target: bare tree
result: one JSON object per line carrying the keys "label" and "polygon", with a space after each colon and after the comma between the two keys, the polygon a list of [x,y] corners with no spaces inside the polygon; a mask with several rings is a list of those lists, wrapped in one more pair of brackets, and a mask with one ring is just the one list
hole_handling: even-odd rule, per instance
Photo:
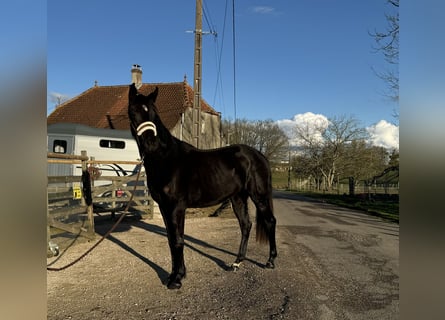
{"label": "bare tree", "polygon": [[288,146],[288,138],[284,132],[276,123],[271,120],[261,120],[253,121],[245,119],[240,119],[235,122],[224,120],[223,124],[224,130],[230,144],[243,143],[255,148],[261,152],[272,162],[278,162],[282,160],[286,157],[286,153]]}
{"label": "bare tree", "polygon": [[305,162],[310,158],[310,167],[316,180],[320,174],[322,178],[322,187],[328,190],[332,188],[335,178],[338,177],[340,162],[346,151],[346,146],[356,140],[363,140],[368,136],[365,128],[360,127],[358,121],[352,117],[340,116],[342,117],[334,117],[329,120],[328,124],[312,123],[300,123],[295,129],[296,138],[300,141],[302,152],[306,158]]}
{"label": "bare tree", "polygon": [[339,171],[339,176],[343,178],[348,178],[349,184],[349,195],[355,195],[355,187],[359,181],[366,181],[370,184],[374,176],[381,172],[387,165],[388,161],[388,153],[386,149],[382,147],[372,146],[364,140],[356,140],[346,146],[341,162],[341,168]]}
{"label": "bare tree", "polygon": [[51,102],[55,103],[56,108],[57,107],[61,104],[69,99],[69,96],[67,95],[56,92],[52,92],[49,94],[49,98]]}
{"label": "bare tree", "polygon": [[271,120],[260,120],[253,123],[256,134],[258,138],[257,144],[256,148],[261,152],[272,162],[279,162],[286,158],[287,153],[288,149],[288,138],[282,129],[276,123]]}
{"label": "bare tree", "polygon": [[[376,75],[384,81],[385,81],[388,87],[388,92],[386,95],[393,101],[398,102],[399,98],[399,75],[398,71],[399,55],[399,0],[386,0],[391,7],[391,13],[385,14],[387,22],[387,28],[383,31],[378,31],[370,32],[370,35],[374,38],[375,44],[373,47],[376,52],[381,52],[383,55],[385,60],[388,64],[388,68],[383,71],[378,71],[373,69]],[[398,111],[394,110],[394,116],[398,118]]]}

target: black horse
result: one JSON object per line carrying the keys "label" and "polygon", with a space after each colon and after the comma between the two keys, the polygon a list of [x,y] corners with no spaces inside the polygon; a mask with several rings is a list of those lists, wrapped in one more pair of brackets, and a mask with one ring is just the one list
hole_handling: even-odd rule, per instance
{"label": "black horse", "polygon": [[250,196],[256,207],[256,240],[270,244],[270,255],[265,267],[274,269],[274,260],[277,255],[275,235],[276,221],[273,212],[271,174],[267,159],[258,151],[248,146],[239,144],[212,150],[200,150],[189,144],[176,139],[162,123],[155,105],[158,89],[146,96],[138,93],[133,83],[129,90],[129,100],[128,113],[130,121],[131,131],[138,145],[147,174],[148,187],[153,198],[158,204],[166,227],[172,260],[172,269],[167,285],[169,289],[179,289],[186,272],[183,255],[185,210],[189,207],[195,208],[215,205],[229,199],[239,222],[242,236],[237,257],[231,268],[236,270],[245,258],[248,240],[252,224],[249,218],[247,201]]}

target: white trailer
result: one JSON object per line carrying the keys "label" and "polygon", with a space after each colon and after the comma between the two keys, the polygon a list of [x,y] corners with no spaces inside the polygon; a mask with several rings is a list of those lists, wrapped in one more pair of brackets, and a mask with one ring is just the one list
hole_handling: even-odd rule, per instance
{"label": "white trailer", "polygon": [[[88,157],[98,161],[103,161],[107,164],[91,163],[98,170],[93,172],[101,174],[96,179],[92,179],[93,186],[92,191],[93,212],[98,214],[110,212],[113,219],[115,213],[127,207],[129,197],[133,197],[127,210],[144,218],[153,213],[153,202],[149,196],[145,178],[135,181],[140,165],[136,164],[121,164],[112,162],[127,161],[139,161],[140,157],[137,145],[129,130],[100,129],[73,123],[58,123],[47,126],[47,151],[51,153],[70,155],[81,155],[81,151],[86,151]],[[80,222],[82,227],[85,219],[78,212],[79,206],[83,207],[81,182],[69,182],[78,179],[59,179],[65,177],[82,176],[82,164],[48,163],[47,173],[48,177],[48,215],[53,226],[65,231],[71,232],[77,228],[75,223]],[[140,177],[144,177],[144,172],[141,172]],[[140,170],[144,171],[143,165]]]}
{"label": "white trailer", "polygon": [[[87,151],[88,157],[98,160],[133,161],[138,161],[140,157],[137,145],[129,130],[101,129],[73,123],[57,123],[48,125],[47,132],[48,152],[66,154],[71,154],[80,155],[83,150]],[[57,164],[48,164],[48,176],[59,176],[82,175],[81,165]],[[103,176],[122,176],[133,173],[136,165],[112,164],[97,165]]]}

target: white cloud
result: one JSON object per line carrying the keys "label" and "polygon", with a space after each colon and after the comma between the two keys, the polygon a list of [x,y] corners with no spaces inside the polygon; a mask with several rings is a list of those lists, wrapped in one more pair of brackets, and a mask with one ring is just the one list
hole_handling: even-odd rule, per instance
{"label": "white cloud", "polygon": [[321,114],[315,114],[311,112],[307,112],[303,114],[297,114],[291,119],[285,119],[277,121],[278,126],[284,131],[289,138],[291,145],[298,145],[302,142],[295,138],[295,130],[296,126],[303,126],[307,128],[309,132],[308,133],[319,139],[321,139],[319,130],[315,130],[315,128],[326,127],[328,126],[329,121],[327,117]]}
{"label": "white cloud", "polygon": [[267,6],[256,6],[251,8],[252,12],[260,14],[270,14],[275,13],[275,8]]}
{"label": "white cloud", "polygon": [[[302,142],[295,138],[295,130],[296,126],[305,126],[308,130],[308,134],[313,136],[315,138],[321,139],[320,132],[313,128],[328,127],[329,121],[327,117],[321,114],[315,114],[311,112],[307,112],[302,114],[297,114],[291,119],[285,119],[277,121],[278,126],[284,131],[289,138],[290,143],[293,145],[300,145]],[[369,142],[376,146],[380,146],[389,149],[399,149],[399,127],[392,124],[384,120],[382,120],[371,126],[366,128],[370,136],[370,140]]]}
{"label": "white cloud", "polygon": [[378,146],[384,147],[390,149],[399,149],[399,127],[388,122],[384,120],[380,120],[379,122],[371,126],[366,128],[370,136],[370,141],[373,145]]}

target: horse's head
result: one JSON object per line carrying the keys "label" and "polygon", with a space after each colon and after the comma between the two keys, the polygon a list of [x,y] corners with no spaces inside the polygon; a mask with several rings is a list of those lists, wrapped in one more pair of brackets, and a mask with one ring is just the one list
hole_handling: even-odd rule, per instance
{"label": "horse's head", "polygon": [[158,92],[157,86],[154,91],[146,96],[138,93],[134,83],[130,85],[129,92],[129,100],[128,113],[130,124],[132,134],[138,143],[139,147],[147,148],[147,151],[151,151],[157,148],[161,142],[159,138],[160,131],[164,129],[164,127],[160,119],[155,103]]}

